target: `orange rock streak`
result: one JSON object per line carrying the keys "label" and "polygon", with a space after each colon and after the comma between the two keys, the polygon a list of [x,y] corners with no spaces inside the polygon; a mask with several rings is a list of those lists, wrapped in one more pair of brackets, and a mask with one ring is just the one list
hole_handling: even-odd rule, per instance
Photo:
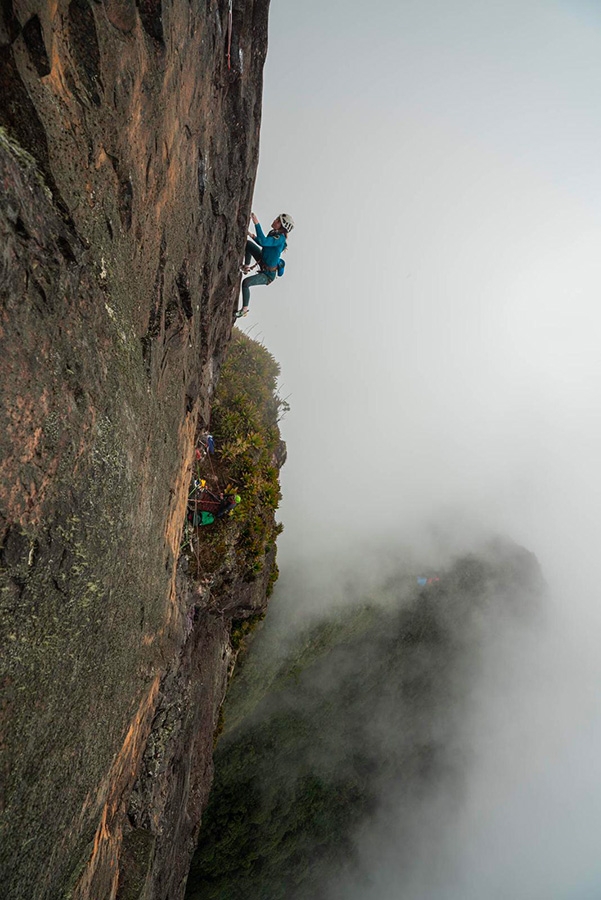
{"label": "orange rock streak", "polygon": [[[122,823],[128,796],[134,782],[150,729],[155,710],[160,679],[157,675],[131,722],[122,746],[112,766],[108,776],[97,795],[100,802],[105,798],[94,840],[93,850],[84,872],[72,894],[73,900],[115,900],[119,872],[118,862],[122,839]],[[85,813],[86,803],[81,813]]]}

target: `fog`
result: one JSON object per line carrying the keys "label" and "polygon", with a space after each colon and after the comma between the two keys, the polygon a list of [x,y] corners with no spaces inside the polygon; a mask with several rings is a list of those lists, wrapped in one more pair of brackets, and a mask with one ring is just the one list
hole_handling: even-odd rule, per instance
{"label": "fog", "polygon": [[[395,806],[395,795],[385,797],[379,817],[359,834],[360,875],[342,884],[333,881],[328,897],[347,900],[467,900],[517,898],[598,898],[601,881],[601,867],[597,850],[601,801],[597,788],[601,727],[598,711],[598,667],[592,664],[593,654],[574,655],[569,636],[543,635],[506,621],[499,623],[495,637],[484,635],[484,653],[465,706],[471,711],[467,729],[461,722],[459,743],[446,749],[455,772],[414,808]],[[407,818],[413,824],[407,836]]]}
{"label": "fog", "polygon": [[[360,559],[367,582],[380,564],[375,547],[396,542],[410,558],[460,550],[485,534],[504,533],[537,554],[550,589],[548,621],[540,633],[503,631],[488,646],[487,667],[473,698],[470,729],[474,758],[465,806],[444,839],[418,828],[426,861],[400,886],[395,868],[394,823],[387,817],[372,867],[378,875],[373,900],[412,900],[416,898],[593,898],[601,894],[601,870],[595,839],[601,825],[601,718],[597,637],[601,620],[598,573],[601,435],[601,357],[599,352],[601,277],[601,10],[595,2],[428,0],[325,3],[277,0],[272,5],[260,166],[254,208],[264,226],[283,210],[298,223],[290,238],[285,277],[269,288],[254,288],[244,329],[264,342],[282,365],[281,391],[292,407],[281,426],[290,452],[283,476],[279,565],[306,571],[308,608],[318,580],[339,585]],[[305,601],[295,598],[297,618]],[[444,866],[436,873],[431,854]]]}

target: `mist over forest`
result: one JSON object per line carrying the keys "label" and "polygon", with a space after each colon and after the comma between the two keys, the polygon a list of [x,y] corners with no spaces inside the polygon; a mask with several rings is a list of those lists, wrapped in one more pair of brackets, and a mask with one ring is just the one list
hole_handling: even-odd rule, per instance
{"label": "mist over forest", "polygon": [[544,619],[545,584],[535,558],[520,547],[498,540],[428,576],[429,583],[418,586],[415,572],[399,566],[368,586],[349,588],[345,604],[326,605],[291,634],[284,612],[301,585],[284,576],[273,601],[278,613],[264,624],[234,678],[225,707],[225,729],[216,752],[216,780],[188,884],[188,898],[337,899],[356,897],[447,896],[452,879],[463,874],[455,871],[449,839],[465,806],[477,745],[473,731],[478,692],[485,690],[487,657],[493,645],[507,644],[513,636],[539,626]]}

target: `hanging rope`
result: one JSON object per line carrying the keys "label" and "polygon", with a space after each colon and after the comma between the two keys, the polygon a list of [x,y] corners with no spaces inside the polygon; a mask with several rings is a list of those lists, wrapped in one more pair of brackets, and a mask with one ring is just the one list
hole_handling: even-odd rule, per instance
{"label": "hanging rope", "polygon": [[227,58],[228,70],[231,69],[231,46],[232,36],[233,14],[232,6],[233,4],[233,0],[229,0],[228,25],[228,37],[227,54]]}

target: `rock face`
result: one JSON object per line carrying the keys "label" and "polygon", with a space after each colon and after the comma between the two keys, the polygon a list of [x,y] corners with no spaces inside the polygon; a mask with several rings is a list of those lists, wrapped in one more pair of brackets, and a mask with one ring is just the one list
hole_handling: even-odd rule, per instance
{"label": "rock face", "polygon": [[177,900],[182,894],[200,811],[210,787],[212,739],[232,653],[228,638],[231,616],[248,614],[264,606],[266,579],[243,584],[234,571],[193,598],[178,561],[195,432],[208,417],[214,382],[229,336],[257,162],[263,65],[266,51],[268,0],[234,0],[230,35],[227,0],[107,0],[7,1],[0,22],[0,374],[0,564],[3,659],[2,862],[3,896],[10,899]]}

